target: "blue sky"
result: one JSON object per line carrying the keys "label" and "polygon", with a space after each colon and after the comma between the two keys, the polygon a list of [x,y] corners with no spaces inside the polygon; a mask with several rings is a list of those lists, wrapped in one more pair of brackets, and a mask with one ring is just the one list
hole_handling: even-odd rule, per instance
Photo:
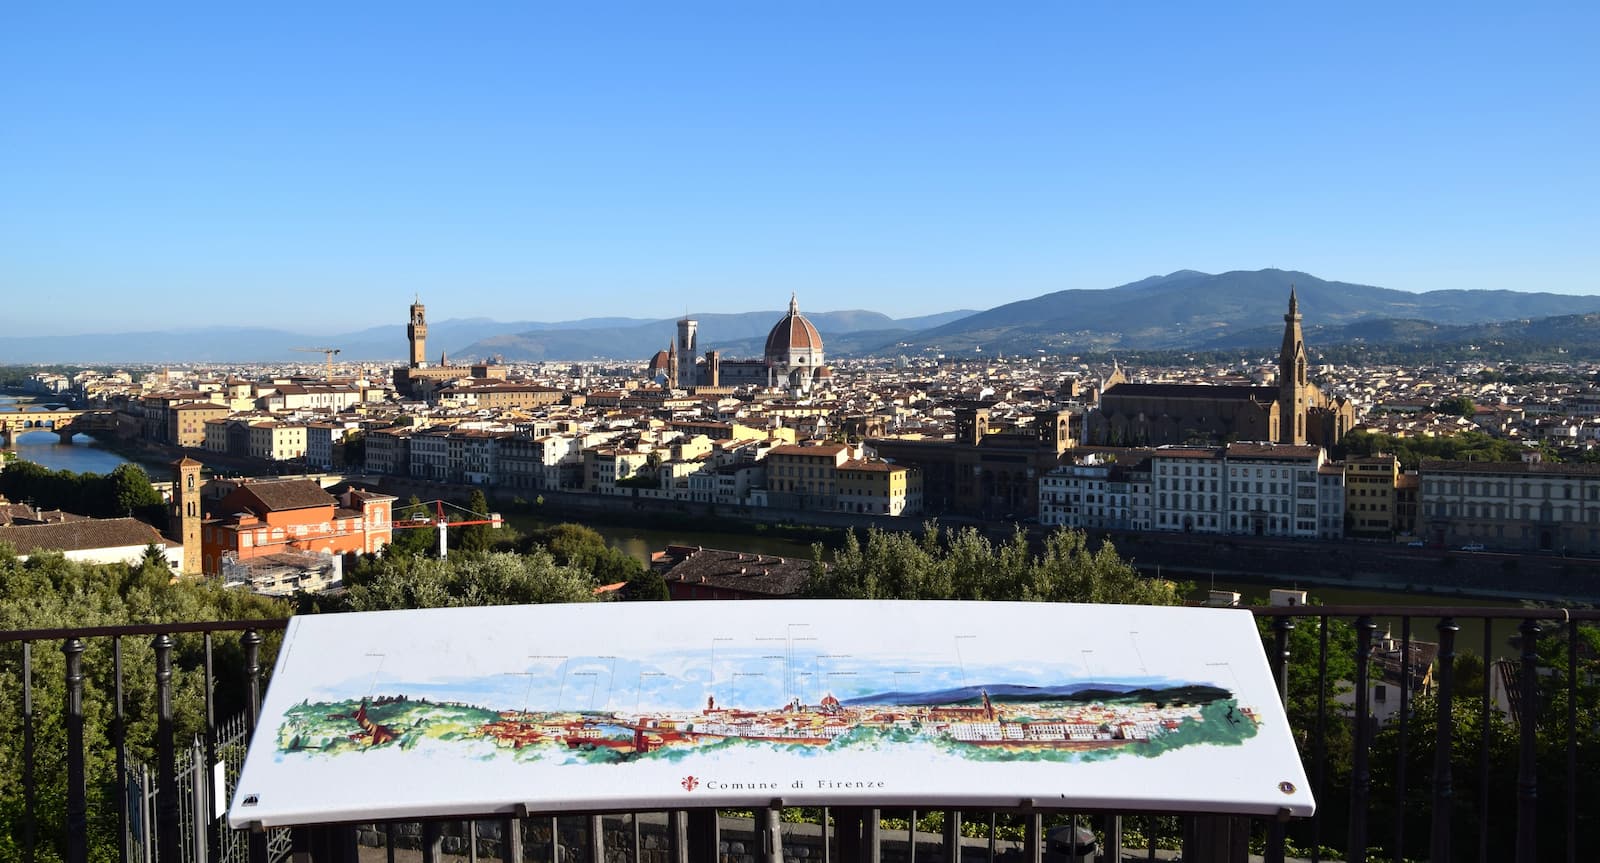
{"label": "blue sky", "polygon": [[807,310],[869,308],[898,317],[997,304],[1067,288],[1102,288],[1186,267],[1214,272],[1274,266],[1410,291],[1465,287],[1600,293],[1600,134],[1600,4],[1302,4],[878,3],[347,4],[4,4],[0,12],[0,320],[34,334],[244,323],[329,332],[400,321],[414,292],[434,317],[539,320],[780,309],[794,290]]}

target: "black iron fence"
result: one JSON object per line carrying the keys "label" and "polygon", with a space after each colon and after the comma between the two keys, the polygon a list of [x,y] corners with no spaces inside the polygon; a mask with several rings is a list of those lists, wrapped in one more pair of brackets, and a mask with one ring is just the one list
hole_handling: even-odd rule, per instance
{"label": "black iron fence", "polygon": [[[1600,610],[1542,608],[1302,606],[1255,608],[1269,659],[1318,802],[1317,815],[1305,820],[1107,812],[1067,814],[1029,808],[990,812],[772,808],[753,812],[598,813],[581,816],[528,813],[470,821],[338,826],[294,831],[228,831],[219,816],[254,725],[265,673],[263,658],[286,620],[230,621],[0,632],[0,684],[22,707],[16,728],[1,722],[0,851],[24,862],[114,860],[123,863],[278,863],[296,846],[318,860],[355,860],[362,844],[387,861],[404,847],[425,859],[648,861],[1037,861],[1095,854],[1101,859],[1165,859],[1178,849],[1185,860],[1242,860],[1250,850],[1268,860],[1578,861],[1595,858],[1600,848],[1600,680],[1596,674]],[[143,679],[125,675],[124,658],[137,650]],[[179,694],[190,696],[188,714],[174,707]],[[1476,644],[1460,643],[1464,626],[1474,630]],[[194,685],[179,693],[179,676]]]}

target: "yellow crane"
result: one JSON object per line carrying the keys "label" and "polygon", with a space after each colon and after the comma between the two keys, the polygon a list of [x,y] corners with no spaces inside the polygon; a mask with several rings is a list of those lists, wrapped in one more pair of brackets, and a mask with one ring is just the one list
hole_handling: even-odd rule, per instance
{"label": "yellow crane", "polygon": [[341,352],[339,348],[321,347],[310,348],[302,347],[295,347],[290,350],[301,352],[324,353],[326,362],[326,380],[330,385],[333,381],[333,357]]}

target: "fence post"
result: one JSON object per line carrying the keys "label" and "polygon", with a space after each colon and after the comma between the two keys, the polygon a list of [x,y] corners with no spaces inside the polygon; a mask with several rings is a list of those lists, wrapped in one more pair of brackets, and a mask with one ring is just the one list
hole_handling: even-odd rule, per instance
{"label": "fence post", "polygon": [[[260,648],[263,638],[256,629],[247,629],[240,638],[244,649],[247,701],[245,712],[247,732],[247,743],[252,740],[257,729],[260,701],[259,685],[260,681]],[[268,837],[265,831],[260,829],[251,829],[248,833],[248,863],[268,863]]]}
{"label": "fence post", "polygon": [[76,637],[65,640],[62,648],[65,655],[67,762],[66,817],[66,863],[87,863],[87,810],[85,768],[82,658],[84,643]]}
{"label": "fence post", "polygon": [[1348,853],[1350,863],[1365,863],[1366,853],[1368,804],[1370,788],[1369,751],[1371,739],[1369,674],[1373,635],[1377,625],[1371,616],[1364,615],[1359,618],[1355,626],[1357,632],[1356,659],[1354,728]]}
{"label": "fence post", "polygon": [[23,790],[24,798],[23,857],[24,863],[34,863],[36,838],[36,788],[34,738],[34,713],[31,680],[31,642],[23,641],[22,646],[23,743]]}
{"label": "fence post", "polygon": [[[1520,741],[1517,788],[1518,802],[1516,857],[1517,863],[1533,863],[1536,859],[1537,837],[1536,831],[1538,786],[1536,759],[1537,755],[1538,671],[1537,641],[1542,629],[1536,620],[1528,619],[1521,624],[1521,707],[1519,719]],[[1575,789],[1569,789],[1569,793],[1575,793]]]}
{"label": "fence post", "polygon": [[[1437,656],[1439,671],[1437,695],[1435,752],[1430,859],[1443,861],[1451,859],[1451,809],[1454,804],[1454,795],[1451,756],[1453,744],[1453,725],[1452,706],[1454,683],[1455,637],[1460,628],[1452,618],[1442,618],[1437,625],[1439,636],[1439,651]],[[1485,674],[1489,667],[1486,662]]]}
{"label": "fence post", "polygon": [[156,829],[157,853],[160,863],[182,863],[180,816],[176,772],[175,730],[172,689],[172,658],[173,640],[169,635],[160,634],[154,640],[158,709],[158,764]]}

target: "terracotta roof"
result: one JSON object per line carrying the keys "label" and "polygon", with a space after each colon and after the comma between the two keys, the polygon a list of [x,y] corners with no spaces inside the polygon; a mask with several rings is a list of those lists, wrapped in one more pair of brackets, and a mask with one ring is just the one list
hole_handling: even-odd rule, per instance
{"label": "terracotta roof", "polygon": [[1304,458],[1314,458],[1322,451],[1319,446],[1264,443],[1237,442],[1227,445],[1227,454],[1231,457]]}
{"label": "terracotta roof", "polygon": [[667,550],[677,558],[661,575],[667,582],[700,585],[753,594],[778,597],[795,595],[801,590],[810,574],[811,562],[807,560],[713,549],[673,547]]}
{"label": "terracotta roof", "polygon": [[849,449],[845,444],[821,444],[812,446],[792,445],[784,445],[776,447],[769,451],[769,455],[802,456],[835,456],[840,452]]}
{"label": "terracotta roof", "polygon": [[1277,401],[1280,392],[1274,387],[1234,386],[1197,383],[1118,383],[1106,390],[1103,396],[1161,398],[1179,398],[1200,399]]}
{"label": "terracotta roof", "polygon": [[1422,460],[1420,467],[1420,472],[1486,473],[1567,476],[1591,476],[1600,475],[1600,464],[1578,463],[1547,463],[1463,461],[1433,460]]}
{"label": "terracotta roof", "polygon": [[88,519],[46,524],[0,527],[0,542],[9,543],[19,555],[27,555],[46,550],[74,551],[147,545],[153,542],[165,548],[166,542],[154,527],[132,518]]}
{"label": "terracotta roof", "polygon": [[303,479],[288,479],[284,480],[252,481],[241,486],[239,490],[253,496],[261,505],[264,512],[291,510],[334,505],[337,501],[315,481]]}

